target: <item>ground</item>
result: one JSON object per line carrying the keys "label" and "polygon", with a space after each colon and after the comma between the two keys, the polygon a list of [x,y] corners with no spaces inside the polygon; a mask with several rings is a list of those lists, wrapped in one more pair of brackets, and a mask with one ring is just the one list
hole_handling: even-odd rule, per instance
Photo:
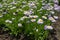
{"label": "ground", "polygon": [[52,30],[51,33],[49,35],[48,39],[51,40],[60,40],[60,13],[57,13],[57,15],[59,18],[56,23],[54,23],[52,24],[54,28],[53,32]]}

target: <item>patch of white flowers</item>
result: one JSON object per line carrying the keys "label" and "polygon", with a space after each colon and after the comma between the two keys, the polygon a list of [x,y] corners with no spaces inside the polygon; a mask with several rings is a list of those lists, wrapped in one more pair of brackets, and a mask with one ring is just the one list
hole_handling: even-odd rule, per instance
{"label": "patch of white flowers", "polygon": [[[44,24],[44,18],[45,20],[50,20],[51,22],[56,22],[56,19],[58,19],[58,16],[54,16],[53,17],[51,15],[55,14],[55,12],[53,11],[54,7],[51,5],[52,3],[47,3],[47,1],[43,0],[41,1],[42,5],[41,8],[37,9],[39,5],[38,4],[41,4],[37,0],[34,1],[28,1],[27,3],[26,1],[22,1],[22,4],[21,5],[19,4],[19,7],[17,9],[16,4],[18,4],[19,3],[19,1],[16,1],[16,2],[13,1],[13,2],[11,2],[7,5],[7,3],[0,4],[0,8],[2,8],[2,6],[7,7],[7,9],[4,10],[7,10],[8,9],[8,11],[6,12],[7,11],[3,12],[3,9],[2,9],[2,15],[0,15],[0,18],[4,16],[3,14],[5,14],[5,15],[9,13],[6,13],[9,12],[9,10],[12,10],[13,12],[9,14],[12,14],[14,17],[11,17],[12,20],[18,20],[18,21],[21,21],[21,20],[24,21],[25,19],[30,19],[30,20],[26,20],[30,22],[31,21],[31,22],[34,22],[40,25],[40,24]],[[53,27],[52,26],[47,26],[47,25],[44,26],[45,27],[45,29],[53,29]],[[12,23],[13,21],[10,20],[5,20],[6,23]],[[23,25],[21,23],[18,23],[18,27],[22,27]],[[22,9],[27,6],[30,8],[27,10]],[[20,18],[19,19],[15,18],[15,15],[17,17],[19,16]],[[20,14],[23,14],[23,16],[22,16],[17,13],[21,12]],[[45,13],[43,13],[43,10],[46,10],[46,12]],[[13,11],[13,9],[16,9],[16,11]],[[35,30],[38,31],[38,29]],[[16,14],[15,12],[17,12]],[[40,16],[41,14],[42,16]],[[20,8],[20,7],[22,7]],[[35,11],[35,10],[37,10]],[[45,2],[44,1],[45,1]],[[57,2],[57,1],[56,2]],[[47,3],[47,4],[46,3]],[[38,5],[38,6],[37,6]],[[37,11],[37,12],[36,11]],[[36,12],[36,13],[35,12]],[[43,14],[43,15],[42,14]],[[49,15],[50,15],[50,16]],[[21,16],[21,17],[20,17]]]}

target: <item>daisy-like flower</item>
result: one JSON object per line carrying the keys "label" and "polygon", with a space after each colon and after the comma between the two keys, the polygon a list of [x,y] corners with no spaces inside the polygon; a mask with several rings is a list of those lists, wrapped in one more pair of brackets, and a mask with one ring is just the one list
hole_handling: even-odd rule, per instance
{"label": "daisy-like flower", "polygon": [[22,8],[24,8],[28,5],[23,5]]}
{"label": "daisy-like flower", "polygon": [[6,23],[10,21],[8,20],[5,21]]}
{"label": "daisy-like flower", "polygon": [[42,16],[43,19],[47,19],[47,17],[46,16]]}
{"label": "daisy-like flower", "polygon": [[42,19],[38,19],[37,23],[39,24],[43,24],[44,23]]}
{"label": "daisy-like flower", "polygon": [[49,4],[47,4],[42,8],[48,10],[53,10],[53,6]]}
{"label": "daisy-like flower", "polygon": [[4,22],[8,23],[12,23],[12,21],[11,20],[7,20]]}
{"label": "daisy-like flower", "polygon": [[9,23],[12,23],[12,21],[9,21]]}
{"label": "daisy-like flower", "polygon": [[38,32],[38,29],[36,29],[36,32]]}
{"label": "daisy-like flower", "polygon": [[15,18],[12,18],[13,21]]}
{"label": "daisy-like flower", "polygon": [[53,2],[58,4],[59,3],[58,0],[53,0]]}
{"label": "daisy-like flower", "polygon": [[26,16],[24,16],[20,18],[19,21],[22,20],[22,21],[26,18],[30,18]]}
{"label": "daisy-like flower", "polygon": [[47,30],[52,30],[54,28],[51,26],[45,25],[44,28],[45,30],[49,29]]}
{"label": "daisy-like flower", "polygon": [[44,14],[47,15],[49,14]]}
{"label": "daisy-like flower", "polygon": [[36,8],[36,4],[34,2],[30,2],[28,3],[29,7],[34,8]]}
{"label": "daisy-like flower", "polygon": [[31,19],[31,22],[35,22],[37,20],[35,19]]}
{"label": "daisy-like flower", "polygon": [[52,16],[56,19],[58,19],[58,16]]}
{"label": "daisy-like flower", "polygon": [[53,21],[51,22],[56,22],[56,21],[53,17],[49,17],[49,20]]}
{"label": "daisy-like flower", "polygon": [[22,11],[24,10],[21,9],[17,9],[17,12]]}
{"label": "daisy-like flower", "polygon": [[13,15],[17,15],[14,11]]}
{"label": "daisy-like flower", "polygon": [[31,15],[32,13],[28,11],[24,11],[24,14],[27,15]]}
{"label": "daisy-like flower", "polygon": [[22,24],[20,23],[18,23],[18,27],[22,27]]}
{"label": "daisy-like flower", "polygon": [[30,18],[26,16],[21,17],[24,18],[25,19],[26,18]]}
{"label": "daisy-like flower", "polygon": [[51,15],[52,14],[56,13],[54,11],[50,11]]}
{"label": "daisy-like flower", "polygon": [[47,10],[53,10],[53,6],[50,6],[50,8],[49,6]]}
{"label": "daisy-like flower", "polygon": [[29,15],[29,18],[38,18],[38,16],[36,15]]}
{"label": "daisy-like flower", "polygon": [[24,18],[22,16],[19,20],[19,21],[22,20],[23,22]]}
{"label": "daisy-like flower", "polygon": [[59,11],[60,11],[60,6],[59,6],[56,4],[54,4],[54,10]]}

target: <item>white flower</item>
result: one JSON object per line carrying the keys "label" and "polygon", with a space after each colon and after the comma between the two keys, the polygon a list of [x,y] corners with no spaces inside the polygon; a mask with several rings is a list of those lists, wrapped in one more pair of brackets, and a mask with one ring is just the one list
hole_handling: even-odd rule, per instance
{"label": "white flower", "polygon": [[17,24],[19,25],[17,26],[22,27],[22,24],[20,23]]}
{"label": "white flower", "polygon": [[36,29],[36,32],[38,32],[38,29]]}
{"label": "white flower", "polygon": [[38,16],[36,15],[29,15],[29,18],[38,18]]}
{"label": "white flower", "polygon": [[21,17],[19,20],[19,21],[22,20],[23,22],[24,18]]}
{"label": "white flower", "polygon": [[20,18],[19,21],[22,20],[22,21],[26,18],[30,18],[26,16],[24,16]]}
{"label": "white flower", "polygon": [[24,18],[25,19],[26,18],[30,18],[26,16],[21,17]]}
{"label": "white flower", "polygon": [[49,20],[53,21],[51,22],[56,22],[56,21],[53,17],[49,17]]}
{"label": "white flower", "polygon": [[47,15],[49,14],[44,14]]}
{"label": "white flower", "polygon": [[6,23],[10,21],[8,20],[5,21]]}
{"label": "white flower", "polygon": [[42,16],[42,18],[47,19],[47,17],[46,16]]}
{"label": "white flower", "polygon": [[8,20],[4,21],[7,23],[12,23],[12,21]]}
{"label": "white flower", "polygon": [[16,15],[16,13],[13,13],[13,15]]}
{"label": "white flower", "polygon": [[58,0],[53,0],[53,2],[58,4],[59,3]]}
{"label": "white flower", "polygon": [[46,4],[43,9],[50,10],[54,9],[53,8],[53,6],[49,4]]}
{"label": "white flower", "polygon": [[37,20],[35,19],[31,19],[31,22],[35,22]]}
{"label": "white flower", "polygon": [[46,30],[48,29],[51,30],[54,28],[51,26],[45,25],[44,28]]}
{"label": "white flower", "polygon": [[13,21],[15,18],[12,18]]}
{"label": "white flower", "polygon": [[41,19],[40,19],[36,22],[39,24],[43,24],[43,20]]}
{"label": "white flower", "polygon": [[21,9],[17,9],[17,12],[22,11],[24,10]]}
{"label": "white flower", "polygon": [[22,8],[26,7],[26,5],[23,5]]}
{"label": "white flower", "polygon": [[58,4],[54,4],[54,10],[55,10],[59,12],[60,10],[60,6]]}
{"label": "white flower", "polygon": [[31,15],[32,13],[33,12],[25,11],[24,10],[24,14],[27,15]]}
{"label": "white flower", "polygon": [[50,11],[52,15],[53,14],[56,13],[54,11]]}
{"label": "white flower", "polygon": [[56,20],[52,20],[52,22],[56,22]]}
{"label": "white flower", "polygon": [[53,6],[50,6],[50,8],[49,6],[47,10],[53,10]]}
{"label": "white flower", "polygon": [[58,16],[54,16],[55,19],[58,19]]}
{"label": "white flower", "polygon": [[9,21],[9,23],[12,23],[12,21]]}
{"label": "white flower", "polygon": [[33,2],[31,2],[27,4],[31,7],[36,5],[35,4],[34,2]]}

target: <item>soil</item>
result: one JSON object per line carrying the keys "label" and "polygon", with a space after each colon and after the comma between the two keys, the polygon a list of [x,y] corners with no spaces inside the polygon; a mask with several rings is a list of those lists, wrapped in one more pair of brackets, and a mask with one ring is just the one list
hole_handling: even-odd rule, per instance
{"label": "soil", "polygon": [[60,13],[55,14],[59,17],[59,19],[55,22],[57,23],[53,23],[52,25],[54,28],[52,31],[51,30],[48,38],[48,40],[60,40],[60,18]]}

